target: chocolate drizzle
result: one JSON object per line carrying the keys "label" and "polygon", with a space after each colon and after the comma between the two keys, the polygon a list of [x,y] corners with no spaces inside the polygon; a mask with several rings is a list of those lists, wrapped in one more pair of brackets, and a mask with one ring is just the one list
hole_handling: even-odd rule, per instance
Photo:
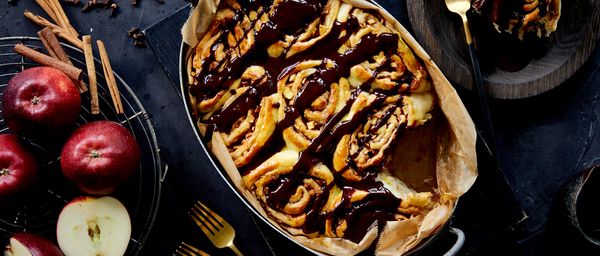
{"label": "chocolate drizzle", "polygon": [[[391,55],[397,53],[399,37],[396,33],[371,33],[363,36],[354,47],[342,53],[337,52],[361,26],[357,18],[351,16],[344,22],[335,21],[329,32],[308,49],[288,57],[287,52],[307,25],[316,18],[324,15],[325,0],[284,0],[273,5],[257,0],[244,2],[233,18],[221,28],[222,33],[212,48],[213,54],[202,60],[202,67],[190,89],[191,94],[201,101],[208,99],[229,88],[231,81],[240,77],[247,67],[256,65],[264,68],[265,76],[252,82],[240,81],[240,88],[247,87],[235,100],[212,116],[207,122],[226,132],[242,117],[260,105],[261,99],[274,93],[278,82],[295,70],[301,62],[309,60],[321,60],[321,64],[313,67],[316,71],[304,79],[296,95],[284,109],[284,115],[278,122],[273,137],[252,164],[240,169],[242,173],[256,166],[256,161],[266,159],[283,148],[285,143],[279,135],[294,123],[315,100],[329,90],[332,84],[349,75],[352,67],[363,62],[372,60],[374,56],[383,52],[387,59],[373,72],[372,77],[352,92],[344,107],[332,116],[323,126],[319,135],[312,139],[308,148],[300,152],[298,160],[290,172],[277,178],[267,185],[266,202],[269,207],[281,210],[305,179],[309,170],[317,163],[323,163],[331,168],[331,157],[337,144],[345,135],[353,133],[368,117],[383,107],[390,94],[398,94],[398,92],[374,91],[369,88],[377,75],[389,67]],[[304,233],[324,232],[325,220],[346,220],[348,227],[343,236],[356,242],[362,238],[370,225],[376,221],[394,220],[400,200],[375,179],[378,170],[372,168],[362,172],[363,179],[359,182],[350,182],[337,177],[329,184],[321,184],[322,193],[318,194],[305,210],[306,218],[303,228]],[[240,52],[240,41],[230,47],[221,61],[216,61],[214,54],[220,45],[227,45],[227,37],[250,11],[256,11],[258,18],[249,25],[244,37],[253,32],[254,42],[245,53]],[[321,210],[327,202],[330,190],[335,186],[343,189],[343,200],[335,210],[326,213]],[[296,36],[279,57],[270,57],[266,48],[290,35]],[[367,106],[356,111],[350,119],[342,121],[350,112],[353,105],[362,92],[372,96]],[[388,107],[386,111],[370,130],[374,132],[387,122],[397,107]],[[357,190],[369,191],[368,199],[358,202],[350,203],[351,194]],[[400,82],[409,82],[414,78],[410,71],[400,76]],[[268,20],[257,27],[261,16],[268,14]]]}

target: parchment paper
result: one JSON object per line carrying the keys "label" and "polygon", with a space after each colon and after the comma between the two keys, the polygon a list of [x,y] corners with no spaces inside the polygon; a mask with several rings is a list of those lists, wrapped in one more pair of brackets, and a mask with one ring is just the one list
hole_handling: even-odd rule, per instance
{"label": "parchment paper", "polygon": [[[418,43],[397,20],[386,11],[365,0],[342,0],[360,8],[378,10],[388,23],[401,37],[428,69],[437,98],[438,111],[434,111],[434,119],[424,126],[403,133],[399,139],[390,159],[385,168],[398,177],[414,192],[429,191],[437,195],[437,202],[435,207],[425,215],[401,221],[391,221],[387,223],[382,232],[375,251],[376,255],[402,255],[414,248],[437,231],[450,217],[457,201],[474,183],[477,176],[476,147],[476,133],[474,124],[455,90],[433,61]],[[324,237],[310,238],[300,235],[287,234],[295,240],[308,247],[327,254],[338,255],[354,255],[368,248],[377,239],[377,229],[375,223],[359,244],[344,239]],[[244,187],[242,178],[218,132],[214,132],[208,147],[220,162],[236,188],[260,214],[266,217],[276,227],[284,232],[288,231],[271,219],[254,195]],[[193,48],[204,34],[214,17],[220,0],[199,0],[198,5],[191,13],[190,17],[182,29],[183,41]],[[202,124],[198,124],[200,131],[204,135]],[[186,56],[189,60],[192,56]]]}

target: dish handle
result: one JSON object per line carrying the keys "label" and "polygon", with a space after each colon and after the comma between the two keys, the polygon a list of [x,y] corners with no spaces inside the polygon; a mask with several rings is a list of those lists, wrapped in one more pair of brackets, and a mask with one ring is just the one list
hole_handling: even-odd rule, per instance
{"label": "dish handle", "polygon": [[453,256],[457,254],[463,246],[465,241],[465,236],[464,232],[460,229],[454,227],[450,227],[449,231],[456,236],[456,240],[455,242],[449,250],[445,253],[444,252],[444,256]]}

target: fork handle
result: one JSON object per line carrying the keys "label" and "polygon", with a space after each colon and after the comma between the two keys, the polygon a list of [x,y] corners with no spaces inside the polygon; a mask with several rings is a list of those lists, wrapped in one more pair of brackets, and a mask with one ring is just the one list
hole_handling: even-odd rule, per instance
{"label": "fork handle", "polygon": [[473,73],[475,81],[474,89],[477,94],[484,121],[485,132],[487,136],[485,136],[489,144],[489,149],[492,153],[493,157],[497,159],[497,153],[495,133],[488,101],[488,97],[485,88],[475,48],[474,43],[470,43],[468,47],[472,63],[473,69]]}
{"label": "fork handle", "polygon": [[492,156],[497,160],[497,153],[495,133],[488,101],[488,97],[486,92],[480,67],[474,43],[472,39],[468,25],[465,21],[464,25],[472,67],[475,83],[473,89],[477,94],[478,98],[484,121],[485,132],[487,136],[484,136],[488,143],[489,143],[488,147],[491,152]]}
{"label": "fork handle", "polygon": [[492,157],[496,160],[496,165],[500,167],[497,155],[497,151],[495,133],[490,111],[487,94],[485,88],[478,58],[466,14],[465,12],[460,14],[463,24],[466,41],[468,45],[469,52],[472,65],[472,73],[474,77],[475,83],[472,89],[477,93],[477,96],[484,121],[484,138],[486,141],[486,145],[491,153]]}
{"label": "fork handle", "polygon": [[237,248],[234,244],[230,244],[232,245],[228,247],[238,256],[243,256],[243,255]]}

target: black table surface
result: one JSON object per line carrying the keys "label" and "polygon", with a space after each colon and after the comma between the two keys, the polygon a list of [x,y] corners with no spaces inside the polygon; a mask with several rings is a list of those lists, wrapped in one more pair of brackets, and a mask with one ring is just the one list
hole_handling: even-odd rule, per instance
{"label": "black table surface", "polygon": [[[186,11],[179,11],[188,4],[182,0],[167,0],[163,5],[155,0],[138,0],[138,7],[131,7],[128,1],[119,1],[120,8],[116,18],[108,18],[108,10],[100,9],[83,14],[78,7],[64,7],[74,26],[83,34],[89,34],[106,42],[113,67],[133,89],[149,113],[155,126],[162,156],[169,166],[169,172],[163,184],[163,194],[157,220],[142,255],[171,255],[178,242],[185,241],[215,255],[233,255],[231,251],[215,249],[186,216],[187,210],[196,200],[200,200],[229,220],[236,229],[236,244],[246,255],[304,255],[308,253],[272,230],[249,212],[208,162],[188,122],[183,103],[176,89],[178,85],[174,64],[168,60],[177,58],[179,41],[173,40],[179,32],[177,25],[182,19],[179,15],[171,24],[171,31],[160,31],[172,40],[155,41],[165,44],[137,49],[125,32],[131,27],[147,28],[173,14],[187,15]],[[600,144],[597,136],[600,92],[600,48],[597,48],[584,66],[571,78],[556,89],[535,97],[519,100],[492,100],[491,105],[497,132],[500,161],[507,178],[528,216],[521,232],[508,232],[496,221],[502,214],[502,206],[495,204],[486,179],[480,179],[460,202],[451,224],[465,231],[467,239],[461,254],[475,255],[518,254],[532,255],[547,254],[551,246],[544,243],[553,230],[547,219],[551,212],[550,204],[561,184],[570,177],[582,171],[585,166],[600,162]],[[19,0],[16,5],[9,5],[6,0],[0,0],[0,37],[17,36],[35,36],[39,28],[21,16],[25,8],[41,15],[41,9],[31,0]],[[405,1],[381,0],[379,2],[410,29],[405,12]],[[457,86],[460,95],[477,122],[476,102],[471,93]],[[436,254],[448,247],[448,238],[443,237],[429,253]],[[163,55],[160,63],[154,53],[161,51]]]}

